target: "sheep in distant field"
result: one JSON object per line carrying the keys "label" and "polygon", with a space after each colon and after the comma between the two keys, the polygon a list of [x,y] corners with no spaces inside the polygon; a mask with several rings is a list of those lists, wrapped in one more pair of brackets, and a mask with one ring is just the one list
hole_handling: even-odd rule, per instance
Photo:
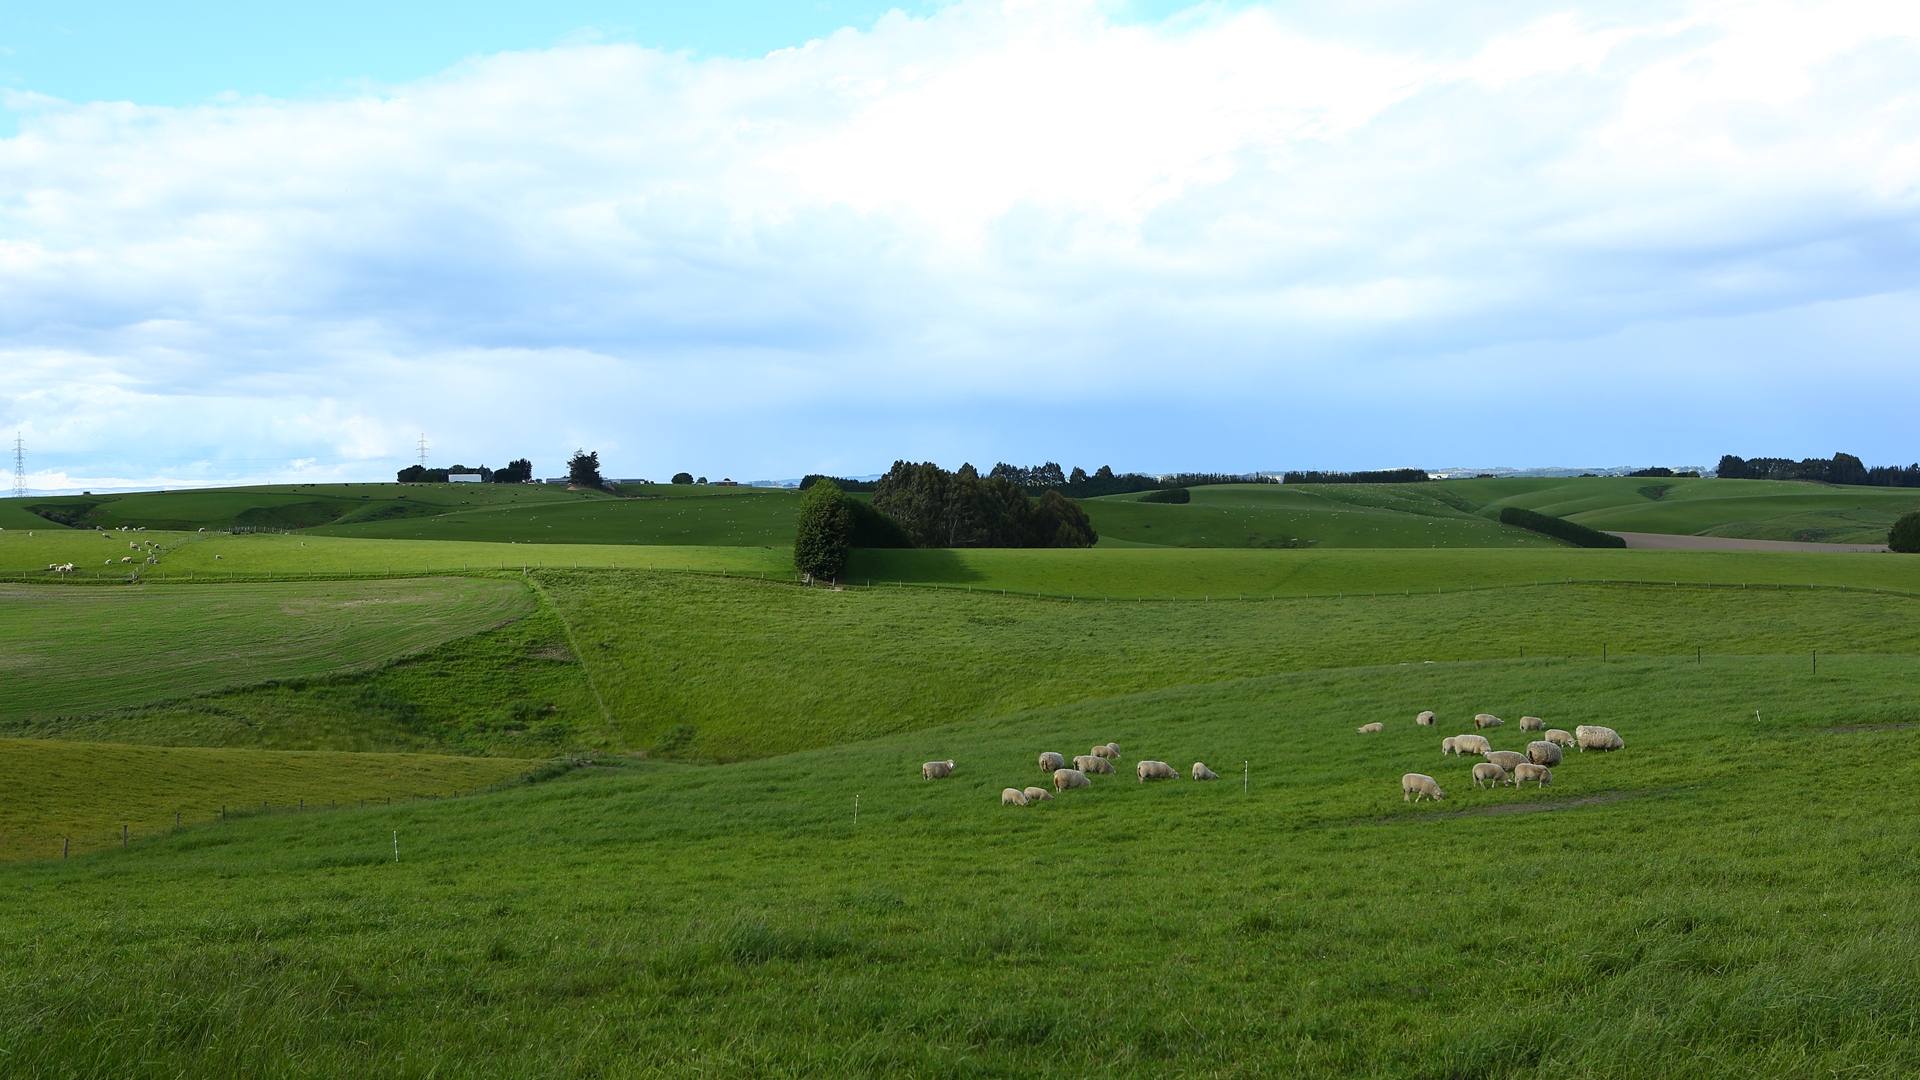
{"label": "sheep in distant field", "polygon": [[1523,716],[1519,722],[1520,729],[1524,731],[1540,731],[1544,730],[1544,720],[1538,717],[1528,716]]}
{"label": "sheep in distant field", "polygon": [[1434,712],[1430,711],[1423,711],[1416,715],[1415,722],[1417,726],[1433,726],[1436,722],[1436,716]]}
{"label": "sheep in distant field", "polygon": [[1056,791],[1062,791],[1072,788],[1084,788],[1092,786],[1090,780],[1084,772],[1071,769],[1063,769],[1055,771],[1053,779]]}
{"label": "sheep in distant field", "polygon": [[1577,741],[1573,734],[1561,729],[1549,729],[1543,734],[1546,740],[1562,747],[1572,747],[1577,745]]}
{"label": "sheep in distant field", "polygon": [[1491,752],[1491,745],[1485,737],[1477,735],[1465,734],[1454,737],[1456,753],[1484,755]]}
{"label": "sheep in distant field", "polygon": [[1192,779],[1196,781],[1207,781],[1219,779],[1218,775],[1202,763],[1194,762],[1191,772]]}
{"label": "sheep in distant field", "polygon": [[1504,724],[1503,720],[1491,714],[1481,713],[1474,716],[1475,729],[1485,729],[1500,726]]}
{"label": "sheep in distant field", "polygon": [[1472,768],[1472,775],[1476,788],[1492,787],[1496,788],[1508,781],[1508,772],[1499,765],[1488,762],[1476,763]]}
{"label": "sheep in distant field", "polygon": [[1054,795],[1046,789],[1041,787],[1026,787],[1023,792],[1029,802],[1046,801],[1052,801]]}
{"label": "sheep in distant field", "polygon": [[930,780],[950,777],[955,765],[955,760],[950,759],[943,761],[931,761],[923,764],[923,779]]}
{"label": "sheep in distant field", "polygon": [[1623,749],[1625,744],[1618,733],[1609,727],[1583,725],[1575,728],[1575,737],[1582,752],[1590,749],[1598,751],[1611,751]]}
{"label": "sheep in distant field", "polygon": [[1409,773],[1403,775],[1402,781],[1403,789],[1403,801],[1419,802],[1424,798],[1430,798],[1436,801],[1443,800],[1445,796],[1434,778],[1425,774]]}
{"label": "sheep in distant field", "polygon": [[1527,781],[1535,781],[1538,787],[1549,786],[1552,782],[1552,775],[1550,769],[1545,766],[1536,764],[1522,764],[1515,772],[1515,787],[1522,786]]}
{"label": "sheep in distant field", "polygon": [[1074,758],[1074,768],[1079,771],[1090,774],[1112,774],[1116,772],[1112,763],[1108,759],[1091,755],[1085,755]]}
{"label": "sheep in distant field", "polygon": [[1164,762],[1149,760],[1143,760],[1137,763],[1136,770],[1139,781],[1143,783],[1148,779],[1171,779],[1176,780],[1180,777],[1178,770]]}
{"label": "sheep in distant field", "polygon": [[1041,771],[1049,773],[1064,767],[1066,763],[1065,759],[1061,754],[1054,752],[1044,752],[1039,755],[1039,764]]}
{"label": "sheep in distant field", "polygon": [[121,561],[123,564],[130,563],[133,561],[131,557],[122,557]]}
{"label": "sheep in distant field", "polygon": [[1563,757],[1562,749],[1552,742],[1540,741],[1528,743],[1527,752],[1528,759],[1532,764],[1544,766],[1555,766],[1561,764]]}
{"label": "sheep in distant field", "polygon": [[139,545],[137,542],[129,542],[129,550],[138,549]]}
{"label": "sheep in distant field", "polygon": [[1011,805],[1026,806],[1030,805],[1029,800],[1022,789],[1016,788],[1005,788],[1001,796],[1003,805]]}
{"label": "sheep in distant field", "polygon": [[1113,743],[1102,745],[1096,745],[1089,751],[1092,755],[1117,761],[1121,758],[1117,744]]}
{"label": "sheep in distant field", "polygon": [[1384,731],[1384,724],[1380,722],[1374,722],[1357,727],[1357,733],[1376,733]]}
{"label": "sheep in distant field", "polygon": [[1510,772],[1518,765],[1529,760],[1526,754],[1510,751],[1492,751],[1485,755],[1487,760]]}

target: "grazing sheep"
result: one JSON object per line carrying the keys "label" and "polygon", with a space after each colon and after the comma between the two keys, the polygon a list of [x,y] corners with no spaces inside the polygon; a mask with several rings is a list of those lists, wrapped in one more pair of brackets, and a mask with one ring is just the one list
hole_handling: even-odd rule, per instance
{"label": "grazing sheep", "polygon": [[1443,755],[1458,754],[1462,752],[1459,748],[1455,737],[1448,737],[1443,739],[1442,744],[1442,751]]}
{"label": "grazing sheep", "polygon": [[1582,753],[1590,749],[1598,751],[1611,751],[1624,749],[1624,742],[1617,732],[1610,728],[1601,726],[1583,726],[1575,728],[1575,736]]}
{"label": "grazing sheep", "polygon": [[1090,774],[1112,774],[1116,772],[1112,763],[1104,758],[1091,755],[1085,755],[1074,758],[1074,768],[1079,771]]}
{"label": "grazing sheep", "polygon": [[1005,788],[1001,796],[1003,805],[1029,806],[1029,800],[1022,789],[1016,788]]}
{"label": "grazing sheep", "polygon": [[1192,779],[1196,781],[1207,781],[1219,779],[1218,775],[1202,763],[1194,762],[1191,772]]}
{"label": "grazing sheep", "polygon": [[129,550],[138,549],[139,545],[137,542],[129,542]]}
{"label": "grazing sheep", "polygon": [[1137,763],[1136,770],[1139,781],[1143,783],[1148,779],[1172,779],[1177,780],[1180,774],[1176,769],[1164,762],[1149,760],[1143,760]]}
{"label": "grazing sheep", "polygon": [[1043,787],[1026,787],[1023,792],[1030,803],[1040,801],[1053,801],[1053,794]]}
{"label": "grazing sheep", "polygon": [[1520,729],[1524,731],[1540,731],[1544,730],[1544,722],[1541,718],[1530,716],[1523,716],[1519,722]]}
{"label": "grazing sheep", "polygon": [[1540,741],[1528,743],[1527,752],[1528,759],[1532,764],[1544,766],[1553,766],[1561,764],[1563,757],[1562,749],[1552,742]]}
{"label": "grazing sheep", "polygon": [[1544,734],[1544,738],[1548,741],[1563,747],[1572,747],[1577,745],[1577,741],[1571,733],[1560,729],[1549,729]]}
{"label": "grazing sheep", "polygon": [[1436,714],[1432,711],[1423,711],[1416,715],[1415,722],[1417,726],[1433,726],[1436,722]]}
{"label": "grazing sheep", "polygon": [[133,561],[131,557],[122,557],[121,561],[124,565],[126,563],[130,563]]}
{"label": "grazing sheep", "polygon": [[1491,746],[1486,738],[1478,735],[1467,734],[1454,737],[1456,753],[1485,755],[1491,752]]}
{"label": "grazing sheep", "polygon": [[1373,722],[1356,728],[1358,733],[1376,733],[1384,731],[1384,724],[1380,722]]}
{"label": "grazing sheep", "polygon": [[1070,788],[1084,788],[1092,786],[1086,773],[1073,769],[1056,770],[1053,778],[1056,791],[1063,791]]}
{"label": "grazing sheep", "polygon": [[1425,774],[1409,773],[1403,775],[1402,781],[1403,791],[1403,801],[1419,802],[1424,798],[1430,798],[1436,801],[1443,800],[1445,796],[1434,778]]}
{"label": "grazing sheep", "polygon": [[1475,729],[1485,729],[1500,726],[1504,724],[1503,720],[1491,714],[1481,713],[1474,716]]}
{"label": "grazing sheep", "polygon": [[1536,781],[1538,788],[1550,785],[1552,781],[1552,775],[1550,769],[1545,766],[1537,764],[1522,764],[1515,772],[1515,787],[1521,786],[1528,781]]}
{"label": "grazing sheep", "polygon": [[1508,781],[1508,772],[1499,765],[1488,762],[1476,763],[1472,768],[1472,775],[1476,788],[1492,787],[1496,788]]}
{"label": "grazing sheep", "polygon": [[955,765],[955,761],[950,759],[945,761],[931,761],[923,764],[923,779],[927,780],[945,778],[950,776]]}
{"label": "grazing sheep", "polygon": [[1038,759],[1040,768],[1043,772],[1050,773],[1066,766],[1065,758],[1061,754],[1054,752],[1045,752],[1040,754]]}
{"label": "grazing sheep", "polygon": [[1510,751],[1491,751],[1486,756],[1487,760],[1510,772],[1518,765],[1529,760],[1526,754]]}
{"label": "grazing sheep", "polygon": [[1113,743],[1102,745],[1096,745],[1090,751],[1092,755],[1117,761],[1121,758],[1117,744]]}

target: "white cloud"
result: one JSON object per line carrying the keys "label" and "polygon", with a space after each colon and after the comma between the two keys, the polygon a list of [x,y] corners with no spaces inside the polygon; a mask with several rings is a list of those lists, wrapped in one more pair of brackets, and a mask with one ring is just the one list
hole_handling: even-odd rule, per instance
{"label": "white cloud", "polygon": [[[1605,360],[1611,380],[1689,378],[1657,340],[1699,342],[1702,326],[1723,325],[1757,377],[1781,381],[1809,363],[1866,370],[1915,343],[1910,303],[1856,306],[1878,321],[1846,356],[1790,333],[1755,348],[1742,323],[1803,309],[1906,293],[1920,284],[1920,10],[1909,5],[1767,1],[1464,11],[1445,47],[1341,22],[1340,8],[1201,9],[1161,26],[1115,25],[1093,3],[964,3],[922,20],[901,15],[754,61],[709,60],[596,43],[477,58],[439,76],[350,100],[236,100],[195,108],[71,104],[13,94],[21,134],[0,142],[0,413],[75,475],[161,476],[191,461],[306,459],[372,476],[426,428],[451,457],[553,460],[576,445],[597,445],[617,471],[789,475],[838,461],[883,465],[892,455],[1101,457],[1122,466],[1266,466],[1472,457],[1484,432],[1407,438],[1403,422],[1438,403],[1539,409],[1593,374],[1594,341],[1640,341]],[[1780,438],[1841,438],[1802,395],[1783,392],[1734,416],[1704,400],[1687,430],[1615,419],[1653,454],[1709,455],[1769,410]],[[1243,419],[1169,426],[1230,384]],[[1581,425],[1503,454],[1580,459]],[[1282,428],[1257,421],[1261,401],[1300,417]]]}

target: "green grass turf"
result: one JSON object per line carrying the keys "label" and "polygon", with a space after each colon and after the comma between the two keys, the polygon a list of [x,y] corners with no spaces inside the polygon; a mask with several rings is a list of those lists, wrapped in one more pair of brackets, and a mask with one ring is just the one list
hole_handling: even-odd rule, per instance
{"label": "green grass turf", "polygon": [[183,825],[200,825],[218,818],[224,806],[236,813],[352,805],[359,801],[444,796],[496,783],[527,771],[526,762],[413,754],[301,753],[167,748],[94,743],[0,739],[0,774],[7,776],[6,798],[0,801],[0,860],[59,858],[64,838],[77,853],[121,844],[121,825],[128,826],[129,841],[171,830],[177,812]]}
{"label": "green grass turf", "polygon": [[1570,519],[1597,529],[1843,543],[1885,543],[1887,531],[1900,515],[1920,508],[1920,489],[1852,487],[1800,482],[1674,478],[1603,477],[1560,480],[1533,479],[1444,481],[1437,485],[1484,513],[1497,514],[1498,508],[1511,504]]}
{"label": "green grass turf", "polygon": [[[500,1077],[777,1076],[1900,1077],[1920,1071],[1920,874],[1913,862],[1916,727],[1830,732],[1834,725],[1912,723],[1920,707],[1920,661],[1883,655],[1834,657],[1812,676],[1800,658],[1466,663],[1292,673],[1101,700],[733,766],[590,769],[532,788],[438,803],[231,821],[71,860],[0,868],[0,1051],[12,1076]],[[1626,751],[1570,756],[1547,791],[1474,791],[1463,760],[1438,755],[1439,730],[1412,727],[1423,706],[1457,719],[1479,709],[1616,725]],[[1113,778],[1031,809],[1000,807],[999,788],[1038,781],[1033,755],[1115,739],[1132,759],[1208,760],[1228,779],[1212,785]],[[1439,806],[1403,804],[1397,777],[1410,769],[1439,776],[1451,797]],[[921,782],[918,762],[953,756],[955,780]],[[1352,732],[1374,719],[1391,724],[1382,737]]]}
{"label": "green grass turf", "polygon": [[125,525],[176,531],[246,525],[261,527],[305,528],[347,516],[374,513],[444,513],[472,506],[521,504],[546,505],[613,500],[603,493],[571,491],[556,485],[433,484],[357,483],[353,484],[274,485],[78,496],[36,497],[20,500],[26,506],[56,508],[83,513],[82,526],[116,530]]}
{"label": "green grass turf", "polygon": [[799,492],[775,489],[721,489],[680,487],[669,497],[612,499],[600,498],[569,503],[463,510],[438,516],[327,526],[311,530],[315,535],[554,544],[625,544],[689,546],[716,545],[767,545],[791,550]]}
{"label": "green grass turf", "polygon": [[0,698],[0,721],[40,720],[206,692],[218,688],[374,665],[518,618],[533,608],[534,594],[518,580],[469,577],[309,583],[299,582],[143,588],[0,584],[0,670],[5,673],[6,691]]}
{"label": "green grass turf", "polygon": [[1205,486],[1191,489],[1192,501],[1186,504],[1145,503],[1137,493],[1082,501],[1103,545],[1120,543],[1175,547],[1321,548],[1492,547],[1560,547],[1563,542],[1482,517],[1436,498],[1421,485],[1246,485]]}

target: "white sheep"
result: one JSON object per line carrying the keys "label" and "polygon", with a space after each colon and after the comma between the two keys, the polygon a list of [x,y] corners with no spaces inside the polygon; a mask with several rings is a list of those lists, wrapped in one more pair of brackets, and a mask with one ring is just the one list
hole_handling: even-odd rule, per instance
{"label": "white sheep", "polygon": [[1577,741],[1573,734],[1561,729],[1549,729],[1544,734],[1544,738],[1548,741],[1563,747],[1573,747],[1577,745]]}
{"label": "white sheep", "polygon": [[133,561],[131,557],[124,557],[120,560],[123,564],[130,563]]}
{"label": "white sheep", "polygon": [[1053,778],[1056,791],[1063,791],[1070,788],[1084,788],[1091,787],[1090,778],[1083,772],[1072,769],[1055,770]]}
{"label": "white sheep", "polygon": [[1528,759],[1532,764],[1544,766],[1555,766],[1561,764],[1563,757],[1562,749],[1554,743],[1543,741],[1536,741],[1528,744],[1527,753]]}
{"label": "white sheep", "polygon": [[1491,762],[1510,772],[1518,765],[1529,760],[1525,754],[1511,751],[1492,751],[1486,754],[1487,761]]}
{"label": "white sheep", "polygon": [[1384,731],[1384,724],[1380,722],[1373,722],[1361,726],[1356,729],[1358,733],[1376,733]]}
{"label": "white sheep", "polygon": [[1575,737],[1582,752],[1590,749],[1598,751],[1611,751],[1623,749],[1624,743],[1620,735],[1611,728],[1600,726],[1583,726],[1575,728]]}
{"label": "white sheep", "polygon": [[1474,721],[1476,729],[1486,729],[1503,725],[1504,721],[1496,716],[1485,713],[1475,714]]}
{"label": "white sheep", "polygon": [[138,549],[139,545],[137,542],[129,542],[129,550]]}
{"label": "white sheep", "polygon": [[1443,756],[1453,754],[1458,754],[1462,752],[1459,748],[1455,737],[1447,737],[1442,740],[1442,750]]}
{"label": "white sheep", "polygon": [[1030,803],[1040,801],[1053,801],[1053,794],[1043,787],[1026,787],[1023,792]]}
{"label": "white sheep", "polygon": [[948,778],[951,774],[955,765],[955,760],[950,759],[943,761],[931,761],[923,764],[923,779],[928,780],[944,778]]}
{"label": "white sheep", "polygon": [[1403,775],[1402,781],[1403,791],[1403,801],[1419,802],[1424,798],[1430,798],[1436,801],[1444,800],[1445,796],[1434,778],[1425,774],[1409,773]]}
{"label": "white sheep", "polygon": [[1112,763],[1107,759],[1091,755],[1084,755],[1074,758],[1074,768],[1079,771],[1090,774],[1112,774],[1116,772]]}
{"label": "white sheep", "polygon": [[1545,726],[1542,718],[1531,716],[1523,716],[1519,722],[1520,729],[1524,731],[1543,731]]}
{"label": "white sheep", "polygon": [[1065,758],[1061,754],[1054,752],[1044,752],[1039,755],[1039,768],[1044,772],[1050,773],[1066,766]]}
{"label": "white sheep", "polygon": [[1489,762],[1476,763],[1472,768],[1472,775],[1476,788],[1492,787],[1496,788],[1508,781],[1508,772],[1499,765]]}
{"label": "white sheep", "polygon": [[1191,772],[1192,779],[1196,781],[1209,781],[1219,779],[1218,775],[1202,763],[1194,762]]}
{"label": "white sheep", "polygon": [[1143,760],[1137,763],[1136,770],[1139,781],[1143,783],[1148,779],[1178,779],[1180,774],[1176,769],[1164,762],[1149,760]]}
{"label": "white sheep", "polygon": [[1552,775],[1550,769],[1542,765],[1529,763],[1519,766],[1515,772],[1515,787],[1521,786],[1528,781],[1535,781],[1538,787],[1549,786],[1552,782]]}
{"label": "white sheep", "polygon": [[1454,737],[1455,753],[1484,755],[1491,752],[1491,745],[1485,737],[1472,734],[1462,734]]}
{"label": "white sheep", "polygon": [[1029,800],[1022,789],[1016,788],[1005,788],[1001,796],[1003,805],[1029,806]]}
{"label": "white sheep", "polygon": [[1434,712],[1429,710],[1420,712],[1415,719],[1416,726],[1433,726],[1436,722],[1436,716]]}
{"label": "white sheep", "polygon": [[1111,742],[1104,745],[1096,745],[1091,750],[1092,755],[1117,761],[1121,758],[1117,744]]}

